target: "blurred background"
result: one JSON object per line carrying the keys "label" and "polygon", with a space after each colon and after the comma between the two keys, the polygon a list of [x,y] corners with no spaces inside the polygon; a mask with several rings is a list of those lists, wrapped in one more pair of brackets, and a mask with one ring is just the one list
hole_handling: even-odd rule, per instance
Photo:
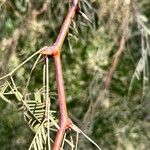
{"label": "blurred background", "polygon": [[[62,52],[62,59],[68,109],[71,119],[104,150],[150,150],[150,75],[150,19],[150,0],[88,0],[80,0],[80,10],[91,20],[89,21],[80,15],[76,15],[71,25],[64,44]],[[60,27],[68,10],[69,1],[59,0],[0,0],[0,77],[11,71],[36,51],[44,46],[53,44],[59,32]],[[25,122],[20,111],[19,113],[15,99],[11,98],[12,104],[7,103],[0,99],[0,150],[24,150],[28,148],[34,135]],[[15,73],[14,78],[16,83],[22,91],[26,83],[33,64],[36,58],[33,58]],[[32,75],[29,86],[29,91],[34,91],[38,90],[42,83],[42,63],[38,63]],[[50,89],[52,93],[51,103],[54,110],[58,110],[57,94],[53,60],[50,60]],[[107,89],[105,83],[108,73],[111,69],[122,38],[126,41],[119,58],[119,61],[113,75],[111,82]],[[95,150],[96,148],[80,135],[79,142],[79,149]]]}

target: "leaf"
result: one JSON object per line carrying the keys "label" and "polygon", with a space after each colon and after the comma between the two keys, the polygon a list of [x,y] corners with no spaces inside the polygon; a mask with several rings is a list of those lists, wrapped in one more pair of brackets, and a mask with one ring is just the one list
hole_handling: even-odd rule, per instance
{"label": "leaf", "polygon": [[9,86],[9,82],[6,81],[6,82],[1,85],[0,88],[0,95],[1,99],[8,103],[12,103],[11,102],[10,100],[6,98],[5,93],[6,90]]}
{"label": "leaf", "polygon": [[75,125],[73,123],[72,128],[73,130],[79,133],[80,133],[88,140],[100,150],[102,149],[88,136],[80,129]]}
{"label": "leaf", "polygon": [[10,103],[12,102],[6,98],[3,94],[4,93],[0,92],[0,96],[5,102]]}
{"label": "leaf", "polygon": [[32,141],[28,150],[31,150],[33,148],[35,150],[44,150],[46,147],[46,141],[47,137],[46,139],[47,135],[48,137],[47,132],[44,126],[45,121],[42,122],[42,123],[37,130],[37,131]]}

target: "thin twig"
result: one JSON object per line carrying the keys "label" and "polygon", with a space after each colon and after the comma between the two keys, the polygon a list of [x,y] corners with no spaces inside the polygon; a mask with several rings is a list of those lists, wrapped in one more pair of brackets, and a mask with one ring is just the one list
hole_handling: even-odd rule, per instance
{"label": "thin twig", "polygon": [[48,150],[52,149],[51,148],[50,141],[50,112],[49,114],[50,108],[50,103],[49,88],[49,64],[48,57],[46,57],[46,114],[48,123],[47,124],[47,131],[48,137],[47,135],[48,139],[48,142],[47,140],[48,144]]}
{"label": "thin twig", "polygon": [[25,64],[35,56],[41,52],[48,47],[46,46],[42,48],[33,54],[29,57],[23,62],[13,70],[4,76],[0,77],[0,80],[4,79],[12,75]]}
{"label": "thin twig", "polygon": [[111,68],[110,69],[107,75],[105,83],[105,88],[108,89],[110,87],[111,83],[112,77],[118,65],[119,59],[123,51],[126,40],[128,29],[128,20],[125,20],[125,25],[121,38],[120,42],[119,47],[115,55],[114,61]]}

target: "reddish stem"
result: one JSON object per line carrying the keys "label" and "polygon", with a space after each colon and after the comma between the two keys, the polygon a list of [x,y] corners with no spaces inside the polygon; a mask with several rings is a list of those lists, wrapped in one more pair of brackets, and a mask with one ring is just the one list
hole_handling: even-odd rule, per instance
{"label": "reddish stem", "polygon": [[56,41],[53,46],[50,47],[43,51],[42,54],[46,55],[50,55],[54,57],[55,66],[56,70],[56,78],[57,84],[58,98],[60,110],[60,128],[58,132],[57,133],[53,147],[53,150],[60,150],[60,149],[63,139],[66,129],[71,128],[71,122],[68,116],[66,104],[65,97],[65,92],[63,80],[63,76],[61,63],[60,54],[62,46],[72,20],[76,12],[79,0],[72,0],[72,3],[65,19],[63,23],[59,33],[57,37]]}
{"label": "reddish stem", "polygon": [[62,69],[60,55],[56,55],[54,58],[55,65],[56,71],[56,78],[57,84],[58,96],[60,111],[60,129],[57,134],[55,140],[53,147],[53,150],[59,150],[63,139],[64,134],[66,129],[69,125],[69,119],[67,111],[66,103],[65,98],[65,93],[63,79]]}
{"label": "reddish stem", "polygon": [[69,29],[69,27],[71,23],[71,21],[72,21],[75,14],[77,8],[78,0],[73,0],[72,3],[71,7],[70,8],[64,21],[60,30],[60,32],[57,37],[56,42],[53,44],[58,46],[59,44],[59,49],[61,49],[63,43],[67,33]]}
{"label": "reddish stem", "polygon": [[42,52],[42,54],[47,55],[53,55],[53,56],[58,54],[61,51],[63,43],[69,29],[69,27],[71,23],[71,22],[73,19],[78,7],[78,4],[79,0],[72,0],[72,3],[69,9],[65,19],[62,25],[59,33],[54,44],[52,44],[54,45],[50,47]]}

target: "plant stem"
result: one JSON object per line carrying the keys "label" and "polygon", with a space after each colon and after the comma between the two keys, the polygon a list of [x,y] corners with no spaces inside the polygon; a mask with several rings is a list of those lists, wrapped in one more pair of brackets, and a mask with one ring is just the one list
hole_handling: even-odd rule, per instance
{"label": "plant stem", "polygon": [[60,128],[58,132],[57,133],[53,147],[53,150],[60,150],[61,145],[63,140],[66,129],[71,128],[71,122],[68,116],[65,96],[65,92],[63,79],[63,75],[61,61],[60,54],[62,47],[63,44],[66,36],[69,29],[69,27],[77,10],[78,6],[78,4],[79,0],[72,0],[72,2],[65,19],[62,25],[59,33],[54,44],[50,47],[42,51],[42,54],[46,55],[50,55],[54,57],[55,66],[56,72],[56,79],[57,85],[58,97],[60,113]]}
{"label": "plant stem", "polygon": [[77,5],[79,0],[72,0],[72,4],[70,8],[64,21],[61,27],[60,31],[58,35],[55,43],[54,44],[54,45],[58,45],[59,46],[59,50],[61,50],[64,40],[69,29],[69,27],[77,9]]}
{"label": "plant stem", "polygon": [[54,44],[52,44],[54,45],[50,47],[45,49],[45,50],[42,51],[42,54],[46,55],[50,55],[54,56],[61,52],[62,46],[63,44],[68,31],[72,20],[73,20],[74,16],[77,11],[78,5],[79,0],[72,0],[72,3],[69,9],[65,19],[62,25],[59,33]]}
{"label": "plant stem", "polygon": [[69,119],[67,111],[66,103],[65,98],[65,93],[63,79],[62,69],[60,55],[58,55],[54,57],[55,66],[56,70],[56,76],[57,86],[58,96],[60,111],[60,129],[57,134],[55,140],[53,147],[53,150],[58,150],[60,149],[64,134],[65,134],[65,130],[66,130],[68,126],[69,128]]}

